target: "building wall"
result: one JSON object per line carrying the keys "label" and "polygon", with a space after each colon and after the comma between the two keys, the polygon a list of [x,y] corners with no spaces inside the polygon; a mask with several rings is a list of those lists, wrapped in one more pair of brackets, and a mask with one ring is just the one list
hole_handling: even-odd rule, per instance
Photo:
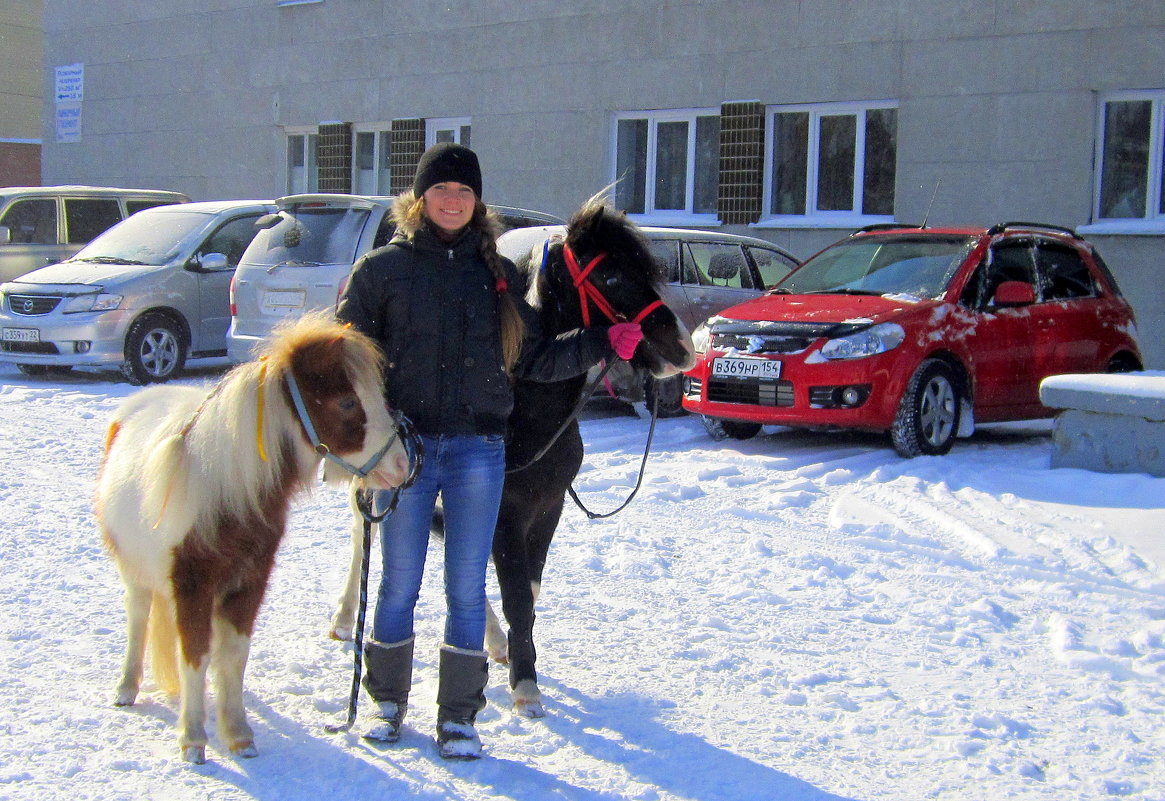
{"label": "building wall", "polygon": [[42,0],[5,0],[0,6],[0,186],[39,185],[41,172],[41,70],[43,49]]}
{"label": "building wall", "polygon": [[[1091,222],[1097,97],[1107,90],[1165,88],[1165,3],[1160,0],[904,0],[891,4],[869,0],[659,0],[655,2],[508,0],[474,4],[337,0],[277,8],[274,0],[219,0],[195,11],[177,0],[109,0],[98,5],[46,0],[46,66],[85,63],[82,142],[56,145],[46,112],[44,173],[47,179],[180,189],[197,198],[280,195],[285,187],[285,128],[331,122],[366,123],[406,118],[471,117],[473,147],[482,156],[487,200],[566,214],[612,180],[612,114],[630,110],[717,107],[737,100],[776,104],[886,99],[898,102],[897,221],[988,223],[1029,218],[1077,227]],[[1153,291],[1165,239],[1154,237],[1105,237],[1099,244],[1137,308],[1143,331],[1165,324],[1165,300]],[[844,229],[731,225],[727,229],[763,236],[805,257],[844,234]],[[1165,368],[1165,347],[1142,336],[1150,363]]]}

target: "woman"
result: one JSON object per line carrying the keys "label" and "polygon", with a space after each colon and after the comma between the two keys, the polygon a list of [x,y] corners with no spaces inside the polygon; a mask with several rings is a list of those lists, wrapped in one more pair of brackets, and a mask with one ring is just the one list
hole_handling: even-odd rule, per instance
{"label": "woman", "polygon": [[378,713],[365,738],[385,743],[398,741],[412,681],[414,609],[419,595],[433,511],[440,492],[445,524],[444,570],[447,614],[439,661],[437,743],[443,758],[475,759],[482,753],[474,722],[483,706],[488,667],[483,647],[485,624],[485,576],[504,480],[504,432],[513,403],[512,376],[549,382],[580,374],[613,353],[629,359],[643,334],[636,323],[578,330],[549,341],[539,335],[537,317],[521,296],[522,282],[513,264],[498,254],[495,241],[500,226],[481,200],[482,180],[477,156],[467,147],[445,143],[429,148],[420,159],[412,189],[396,198],[392,213],[398,229],[392,242],[359,260],[339,305],[338,317],[375,339],[386,353],[386,402],[412,419],[425,447],[424,467],[416,483],[401,494],[397,510],[381,524],[383,568],[371,640],[367,645],[365,687],[378,705]]}

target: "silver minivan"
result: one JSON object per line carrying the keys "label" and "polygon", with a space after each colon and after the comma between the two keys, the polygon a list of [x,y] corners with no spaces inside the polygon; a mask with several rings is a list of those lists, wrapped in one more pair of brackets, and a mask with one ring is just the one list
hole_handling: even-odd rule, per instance
{"label": "silver minivan", "polygon": [[[794,256],[776,245],[758,238],[713,231],[660,227],[641,227],[651,252],[663,265],[666,281],[661,290],[661,297],[691,331],[710,316],[726,308],[759,295],[782,279],[800,264]],[[682,375],[660,382],[652,381],[646,372],[634,372],[627,362],[618,361],[608,371],[606,387],[600,390],[628,402],[644,401],[651,405],[657,402],[659,415],[667,417],[682,415]],[[498,251],[515,262],[551,237],[564,235],[566,229],[560,225],[510,231],[499,237]]]}
{"label": "silver minivan", "polygon": [[133,384],[165,381],[181,371],[187,358],[225,355],[225,337],[230,320],[229,284],[243,252],[257,232],[256,222],[276,209],[273,201],[237,200],[161,206],[140,211],[102,234],[69,260],[36,270],[0,286],[0,361],[14,363],[27,375],[65,371],[78,366],[114,366]]}
{"label": "silver minivan", "polygon": [[0,187],[0,282],[12,279],[40,267],[67,259],[104,231],[140,210],[166,204],[190,202],[185,194],[170,191],[81,186],[43,186],[39,187]]}
{"label": "silver minivan", "polygon": [[[228,358],[237,363],[251,359],[255,348],[281,319],[314,310],[334,309],[354,263],[367,252],[388,243],[395,230],[391,217],[392,197],[333,194],[312,194],[283,197],[277,201],[279,211],[260,222],[260,232],[245,252],[231,286],[231,324],[227,339]],[[489,204],[508,228],[562,223],[561,218],[535,211]]]}

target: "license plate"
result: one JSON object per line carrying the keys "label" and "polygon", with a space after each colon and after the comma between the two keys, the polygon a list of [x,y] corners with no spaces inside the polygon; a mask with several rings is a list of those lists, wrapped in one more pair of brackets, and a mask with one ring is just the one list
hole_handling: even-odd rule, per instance
{"label": "license plate", "polygon": [[306,296],[304,290],[268,290],[264,292],[262,305],[264,313],[284,315],[303,308]]}
{"label": "license plate", "polygon": [[36,343],[40,341],[38,329],[10,328],[3,328],[3,341],[16,342]]}
{"label": "license plate", "polygon": [[747,358],[721,357],[713,360],[712,375],[720,377],[752,378],[765,379],[776,379],[780,377],[782,362],[776,360]]}

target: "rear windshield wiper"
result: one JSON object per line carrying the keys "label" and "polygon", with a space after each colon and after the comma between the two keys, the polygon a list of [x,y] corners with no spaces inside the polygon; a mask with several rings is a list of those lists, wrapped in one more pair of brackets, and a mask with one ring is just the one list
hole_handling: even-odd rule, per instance
{"label": "rear windshield wiper", "polygon": [[279,268],[284,267],[314,267],[323,266],[323,262],[297,260],[292,259],[283,261],[273,264],[266,268],[266,272],[270,273]]}

